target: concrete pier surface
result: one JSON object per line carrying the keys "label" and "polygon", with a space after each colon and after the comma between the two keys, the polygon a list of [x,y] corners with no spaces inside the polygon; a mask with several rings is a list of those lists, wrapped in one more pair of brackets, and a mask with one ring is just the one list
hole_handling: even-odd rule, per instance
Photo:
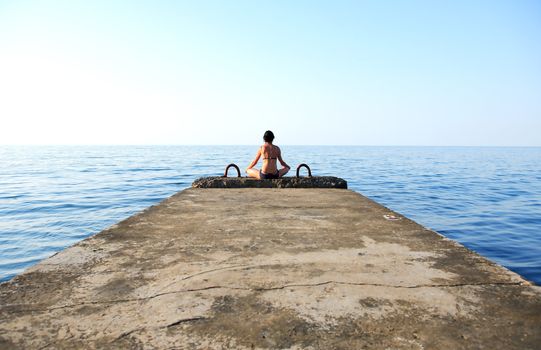
{"label": "concrete pier surface", "polygon": [[0,349],[72,349],[77,348],[186,349],[539,349],[541,345],[541,288],[530,284],[519,276],[452,241],[352,191],[326,188],[191,188],[183,191],[45,260],[11,280],[0,285]]}

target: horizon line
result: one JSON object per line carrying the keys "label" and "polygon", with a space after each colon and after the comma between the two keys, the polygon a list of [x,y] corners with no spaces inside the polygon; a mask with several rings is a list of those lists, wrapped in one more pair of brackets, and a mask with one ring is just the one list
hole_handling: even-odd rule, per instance
{"label": "horizon line", "polygon": [[[393,145],[346,144],[280,144],[280,146],[294,147],[298,146],[299,147],[429,147],[452,148],[533,148],[541,148],[541,145],[399,145],[401,144]],[[0,144],[0,147],[10,146],[13,147],[66,147],[83,147],[94,146],[96,147],[129,146],[133,147],[138,146],[185,146],[194,147],[198,146],[209,147],[213,146],[218,147],[256,146],[259,144],[179,144],[128,144],[76,144]]]}

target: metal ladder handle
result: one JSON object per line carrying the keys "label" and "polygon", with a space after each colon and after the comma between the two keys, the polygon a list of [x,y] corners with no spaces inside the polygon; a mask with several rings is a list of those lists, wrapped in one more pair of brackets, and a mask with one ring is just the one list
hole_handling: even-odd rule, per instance
{"label": "metal ladder handle", "polygon": [[296,173],[296,177],[298,178],[300,177],[299,174],[301,168],[304,167],[308,170],[308,177],[312,177],[312,175],[310,167],[306,164],[302,163],[297,168]]}
{"label": "metal ladder handle", "polygon": [[236,164],[232,163],[226,166],[225,172],[223,176],[224,177],[228,178],[228,174],[229,168],[234,167],[236,169],[239,178],[241,177],[241,173],[239,168]]}

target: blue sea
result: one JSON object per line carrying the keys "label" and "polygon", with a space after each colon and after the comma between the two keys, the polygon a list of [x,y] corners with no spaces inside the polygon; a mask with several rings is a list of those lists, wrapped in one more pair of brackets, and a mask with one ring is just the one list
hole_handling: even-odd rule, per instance
{"label": "blue sea", "polygon": [[[418,222],[519,273],[529,280],[541,285],[541,148],[441,147],[285,146],[281,146],[284,158],[293,168],[300,163],[309,163],[314,175],[331,175],[345,178],[350,188]],[[0,281],[5,281],[43,259],[191,185],[193,180],[201,176],[222,175],[225,165],[234,161],[244,170],[256,153],[257,146],[0,146]]]}

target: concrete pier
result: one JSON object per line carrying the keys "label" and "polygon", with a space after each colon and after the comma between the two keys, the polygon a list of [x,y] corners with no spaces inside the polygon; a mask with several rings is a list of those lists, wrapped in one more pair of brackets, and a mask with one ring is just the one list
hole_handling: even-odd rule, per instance
{"label": "concrete pier", "polygon": [[77,348],[192,349],[539,349],[541,342],[541,288],[530,284],[518,275],[378,204],[353,191],[334,188],[191,188],[183,191],[43,261],[10,281],[0,284],[0,349],[72,349]]}

